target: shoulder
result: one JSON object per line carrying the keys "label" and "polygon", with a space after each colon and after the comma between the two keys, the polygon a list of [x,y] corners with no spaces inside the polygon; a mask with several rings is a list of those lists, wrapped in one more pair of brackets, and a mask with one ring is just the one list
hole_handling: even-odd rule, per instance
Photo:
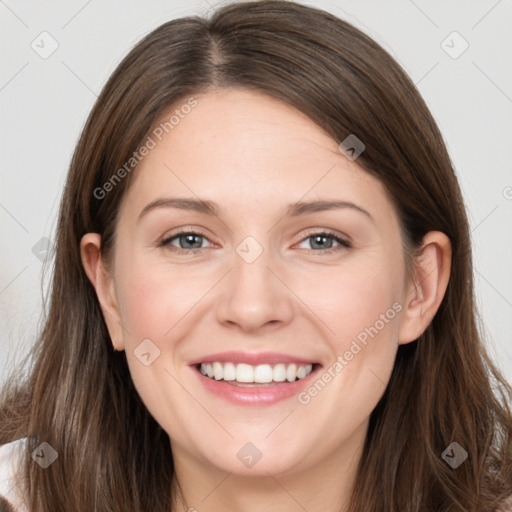
{"label": "shoulder", "polygon": [[512,495],[504,504],[502,508],[498,511],[501,512],[512,512]]}
{"label": "shoulder", "polygon": [[24,438],[0,446],[0,504],[1,510],[5,509],[10,510],[6,507],[5,502],[9,504],[14,512],[24,512],[27,510],[23,504],[20,490],[16,484],[14,478],[20,463],[22,451],[24,447],[26,439]]}

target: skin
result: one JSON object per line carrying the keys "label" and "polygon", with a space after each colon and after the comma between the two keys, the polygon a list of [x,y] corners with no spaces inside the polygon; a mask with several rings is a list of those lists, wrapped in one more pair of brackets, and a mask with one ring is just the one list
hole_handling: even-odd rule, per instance
{"label": "skin", "polygon": [[[290,106],[262,94],[233,88],[197,95],[198,104],[142,161],[121,206],[111,266],[100,257],[101,236],[92,232],[84,235],[81,245],[83,265],[96,290],[114,346],[125,351],[133,381],[146,407],[170,436],[176,472],[185,499],[179,510],[218,511],[345,511],[367,430],[369,416],[386,388],[399,344],[414,341],[429,325],[445,293],[450,271],[450,243],[442,232],[428,232],[411,276],[406,269],[397,214],[381,182],[339,152],[338,145],[308,118]],[[228,349],[252,352],[274,351],[314,359],[327,370],[365,328],[371,326],[397,302],[401,309],[308,404],[301,404],[296,396],[268,406],[239,406],[211,394],[201,385],[188,361]],[[221,210],[218,216],[166,207],[156,208],[137,219],[146,205],[161,197],[190,197],[215,201]],[[289,202],[320,200],[348,200],[367,211],[371,218],[353,208],[320,211],[295,218],[284,216]],[[185,238],[181,246],[192,255],[181,254],[159,243],[185,228],[200,229],[207,237],[195,239],[204,249],[195,254]],[[264,248],[262,254],[249,265],[235,250],[249,234]],[[147,367],[133,353],[143,339],[149,339],[160,349],[160,356]],[[262,452],[262,458],[249,469],[235,455],[249,441]],[[314,245],[315,239],[306,237],[326,229],[352,243],[349,249],[328,238],[326,249]],[[174,237],[171,247],[180,248],[180,239]]]}

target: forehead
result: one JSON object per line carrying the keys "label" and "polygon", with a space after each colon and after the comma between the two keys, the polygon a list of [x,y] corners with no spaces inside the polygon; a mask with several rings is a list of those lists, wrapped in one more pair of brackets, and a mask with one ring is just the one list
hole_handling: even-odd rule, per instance
{"label": "forehead", "polygon": [[[330,137],[308,117],[289,105],[261,93],[238,89],[221,89],[194,96],[198,104],[170,128],[158,137],[153,136],[155,144],[136,169],[134,178],[124,202],[128,209],[142,209],[146,203],[160,196],[194,196],[215,201],[248,212],[260,211],[264,207],[268,212],[273,204],[277,208],[299,200],[334,199],[366,203],[374,209],[390,209],[391,205],[380,181],[340,153],[337,142]],[[175,103],[156,125],[161,127],[181,105]]]}

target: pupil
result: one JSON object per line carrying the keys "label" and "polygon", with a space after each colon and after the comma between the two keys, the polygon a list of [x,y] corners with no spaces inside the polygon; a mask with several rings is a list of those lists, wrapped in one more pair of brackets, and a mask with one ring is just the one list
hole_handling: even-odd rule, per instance
{"label": "pupil", "polygon": [[194,239],[197,238],[199,238],[199,236],[194,234],[189,234],[184,236],[187,244],[189,243],[195,247],[193,248],[198,248],[201,246],[201,242],[195,242],[194,244]]}
{"label": "pupil", "polygon": [[328,244],[327,243],[328,248],[327,246],[328,249],[332,243],[332,240],[328,237],[324,236],[316,236],[315,238],[314,236],[314,241],[313,246],[317,245],[320,247],[324,247],[325,249],[326,245],[326,240],[330,240],[331,244]]}

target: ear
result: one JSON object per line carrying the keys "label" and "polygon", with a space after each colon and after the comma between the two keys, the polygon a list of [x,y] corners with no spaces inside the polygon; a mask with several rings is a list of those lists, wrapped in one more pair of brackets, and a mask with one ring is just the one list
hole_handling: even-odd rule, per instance
{"label": "ear", "polygon": [[409,343],[417,339],[426,329],[434,317],[443,299],[449,281],[451,264],[451,244],[449,239],[444,233],[437,231],[431,231],[424,236],[419,253],[415,258],[413,264],[413,274],[408,281],[407,285],[403,311],[399,329],[399,344]]}
{"label": "ear", "polygon": [[124,350],[124,338],[117,298],[113,278],[101,256],[101,236],[96,233],[87,233],[82,237],[80,246],[81,258],[84,269],[96,292],[101,309],[115,350]]}

